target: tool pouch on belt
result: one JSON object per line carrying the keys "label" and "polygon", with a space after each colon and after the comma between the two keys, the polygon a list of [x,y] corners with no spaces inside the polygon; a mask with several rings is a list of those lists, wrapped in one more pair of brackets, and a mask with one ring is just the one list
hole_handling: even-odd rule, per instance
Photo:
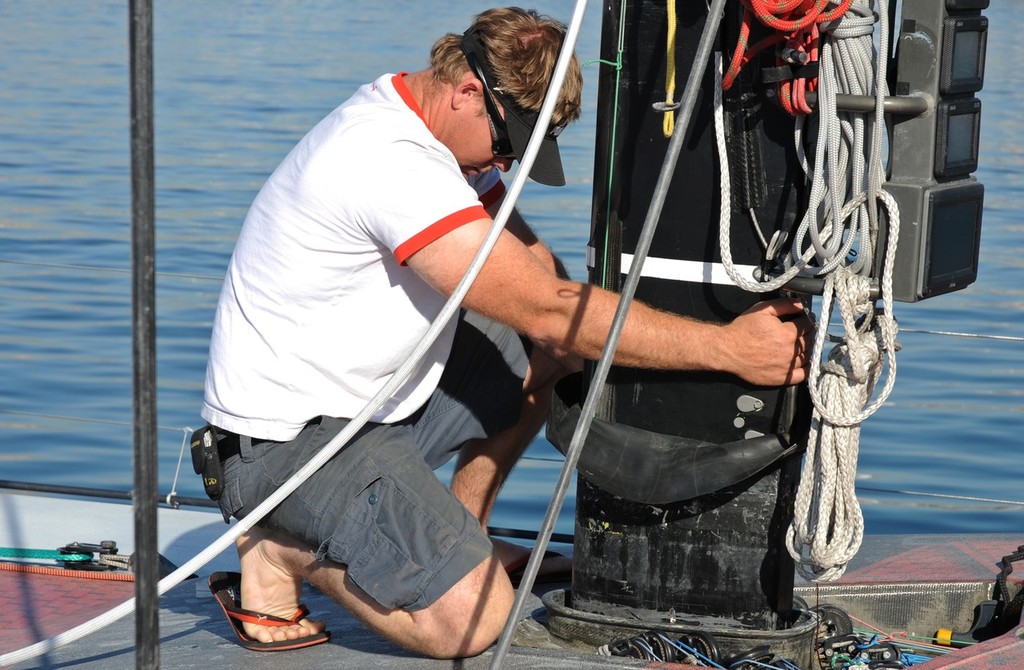
{"label": "tool pouch on belt", "polygon": [[211,500],[218,500],[223,492],[223,469],[218,449],[218,437],[216,427],[207,425],[193,433],[191,440],[191,454],[194,471],[202,477],[205,491]]}

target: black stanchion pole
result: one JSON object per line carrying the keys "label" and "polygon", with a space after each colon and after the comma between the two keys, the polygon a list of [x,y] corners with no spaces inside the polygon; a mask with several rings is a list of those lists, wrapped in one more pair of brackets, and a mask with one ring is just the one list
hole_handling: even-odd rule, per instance
{"label": "black stanchion pole", "polygon": [[130,19],[129,24],[131,109],[132,201],[133,351],[133,414],[134,474],[133,500],[135,535],[136,669],[159,668],[159,612],[157,587],[159,575],[156,508],[156,396],[155,317],[155,221],[152,67],[152,0],[129,0]]}

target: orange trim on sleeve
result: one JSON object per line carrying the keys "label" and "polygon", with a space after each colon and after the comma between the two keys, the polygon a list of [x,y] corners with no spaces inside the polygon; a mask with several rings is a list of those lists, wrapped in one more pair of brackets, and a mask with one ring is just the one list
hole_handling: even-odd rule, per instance
{"label": "orange trim on sleeve", "polygon": [[480,197],[481,204],[486,208],[487,208],[500,200],[506,192],[505,184],[499,179],[499,181]]}
{"label": "orange trim on sleeve", "polygon": [[397,247],[393,253],[400,264],[404,265],[411,256],[432,242],[455,229],[473,221],[490,218],[482,206],[475,205],[449,215],[431,225]]}

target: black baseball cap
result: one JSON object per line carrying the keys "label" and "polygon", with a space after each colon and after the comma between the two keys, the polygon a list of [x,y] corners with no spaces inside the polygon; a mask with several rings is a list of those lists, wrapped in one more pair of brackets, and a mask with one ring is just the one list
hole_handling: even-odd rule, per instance
{"label": "black baseball cap", "polygon": [[[507,135],[516,159],[521,161],[539,116],[537,112],[525,109],[497,86],[497,81],[478,31],[471,29],[462,35],[461,46],[471,67],[488,90],[500,101],[505,112],[504,124]],[[551,125],[545,135],[530,171],[530,176],[533,180],[546,185],[559,186],[566,184],[557,143],[557,138],[564,126]]]}

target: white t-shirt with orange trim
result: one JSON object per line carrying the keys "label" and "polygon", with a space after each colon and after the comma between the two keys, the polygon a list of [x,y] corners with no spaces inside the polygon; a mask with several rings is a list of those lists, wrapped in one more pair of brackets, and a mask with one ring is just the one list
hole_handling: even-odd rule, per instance
{"label": "white t-shirt with orange trim", "polygon": [[[401,76],[388,74],[367,85],[313,128],[293,149],[260,190],[247,215],[230,262],[215,316],[202,417],[230,432],[271,440],[291,440],[310,419],[320,415],[351,417],[356,415],[407,359],[446,300],[403,264],[412,254],[458,226],[487,216],[484,208],[505,193],[497,170],[467,180],[450,151],[432,135]],[[409,416],[425,402],[437,384],[450,351],[455,323],[450,321],[414,376],[372,419],[378,422],[395,422]]]}

